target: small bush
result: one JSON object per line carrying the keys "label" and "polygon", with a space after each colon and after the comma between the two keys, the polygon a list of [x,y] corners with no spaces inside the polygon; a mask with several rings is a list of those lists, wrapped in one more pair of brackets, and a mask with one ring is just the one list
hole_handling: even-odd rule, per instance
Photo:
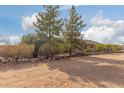
{"label": "small bush", "polygon": [[59,45],[55,45],[43,44],[45,45],[41,46],[39,53],[39,55],[48,57],[56,55],[61,53],[62,51],[60,46]]}
{"label": "small bush", "polygon": [[106,53],[111,52],[117,52],[121,49],[120,48],[118,45],[110,44],[96,44],[96,51],[99,52],[108,52]]}
{"label": "small bush", "polygon": [[84,51],[88,52],[95,52],[95,49],[89,48]]}

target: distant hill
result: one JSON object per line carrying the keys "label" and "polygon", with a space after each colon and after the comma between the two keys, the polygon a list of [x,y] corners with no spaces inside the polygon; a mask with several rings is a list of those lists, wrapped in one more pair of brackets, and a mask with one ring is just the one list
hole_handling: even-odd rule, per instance
{"label": "distant hill", "polygon": [[87,44],[102,44],[100,43],[95,41],[89,40],[85,40],[83,41]]}

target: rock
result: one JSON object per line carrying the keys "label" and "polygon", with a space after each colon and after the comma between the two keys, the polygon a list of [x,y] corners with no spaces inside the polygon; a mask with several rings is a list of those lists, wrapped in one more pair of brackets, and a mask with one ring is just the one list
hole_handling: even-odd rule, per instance
{"label": "rock", "polygon": [[2,57],[0,57],[0,61],[5,61],[7,60]]}

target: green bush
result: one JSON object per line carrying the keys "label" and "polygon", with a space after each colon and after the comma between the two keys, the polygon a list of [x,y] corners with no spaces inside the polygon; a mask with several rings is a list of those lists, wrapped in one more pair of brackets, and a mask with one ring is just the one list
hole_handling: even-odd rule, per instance
{"label": "green bush", "polygon": [[53,45],[55,44],[51,45],[49,44],[45,44],[42,46],[41,47],[39,51],[39,55],[49,57],[62,53],[64,51],[60,45]]}
{"label": "green bush", "polygon": [[117,52],[121,49],[120,48],[118,45],[110,44],[96,44],[96,51],[99,52]]}
{"label": "green bush", "polygon": [[91,48],[87,48],[89,49],[85,49],[85,52],[95,52],[95,49]]}
{"label": "green bush", "polygon": [[99,52],[103,52],[105,48],[104,44],[96,44],[96,51]]}

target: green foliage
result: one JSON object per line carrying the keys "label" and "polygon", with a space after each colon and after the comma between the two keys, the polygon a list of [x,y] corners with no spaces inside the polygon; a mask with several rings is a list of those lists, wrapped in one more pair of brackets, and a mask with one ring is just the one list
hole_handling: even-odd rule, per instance
{"label": "green foliage", "polygon": [[23,36],[22,39],[21,43],[32,44],[34,45],[33,57],[37,57],[38,55],[40,46],[44,44],[44,41],[39,39],[37,36],[37,34],[33,33],[35,34],[31,33],[33,34],[28,34]]}
{"label": "green foliage", "polygon": [[95,52],[95,49],[91,48],[88,48],[84,50],[86,53],[89,52]]}
{"label": "green foliage", "polygon": [[121,49],[120,48],[118,45],[108,44],[96,44],[96,51],[99,52],[117,52]]}
{"label": "green foliage", "polygon": [[49,7],[47,4],[45,7],[44,5],[45,12],[39,12],[37,16],[36,17],[37,21],[35,22],[34,23],[35,28],[36,26],[36,31],[37,35],[40,40],[44,40],[46,43],[51,43],[51,39],[52,40],[54,36],[59,36],[60,34],[61,29],[62,31],[62,19],[60,19],[58,18],[59,14],[59,9],[58,11],[59,7],[60,6],[53,6],[49,5]]}
{"label": "green foliage", "polygon": [[110,45],[112,52],[118,52],[120,49],[121,48],[117,45]]}
{"label": "green foliage", "polygon": [[36,40],[35,41],[35,36],[33,34],[29,34],[27,35],[23,35],[22,38],[21,43],[32,44],[34,44]]}
{"label": "green foliage", "polygon": [[[47,55],[51,55],[50,53],[55,50],[56,51],[53,46],[55,45],[56,47],[57,43],[57,39],[59,39],[56,37],[60,36],[60,31],[62,31],[62,26],[63,24],[62,19],[57,18],[59,17],[59,6],[55,6],[47,5],[45,6],[44,7],[45,11],[43,12],[39,12],[37,16],[36,17],[36,22],[33,23],[35,27],[35,32],[36,30],[37,37],[39,41],[43,41],[44,43],[41,45],[44,50],[45,50]],[[37,51],[38,53],[38,50]]]}
{"label": "green foliage", "polygon": [[83,21],[81,16],[77,13],[75,6],[72,6],[69,13],[69,17],[64,21],[60,18],[59,6],[55,6],[47,5],[46,6],[42,6],[44,7],[44,11],[40,12],[36,15],[36,22],[33,23],[33,24],[35,28],[35,32],[31,34],[25,35],[22,38],[22,42],[20,43],[32,44],[34,45],[33,52],[33,57],[37,57],[39,55],[37,54],[42,55],[47,57],[55,55],[62,53],[68,52],[71,56],[72,52],[82,51],[91,52],[116,52],[120,50],[119,46],[111,44],[96,44],[95,42],[96,48],[88,48],[84,50],[83,48],[85,43],[82,36],[80,31],[86,26]]}
{"label": "green foliage", "polygon": [[103,52],[104,48],[105,50],[104,44],[96,44],[96,51],[99,52]]}
{"label": "green foliage", "polygon": [[[38,53],[48,55],[48,56],[51,55],[59,53],[65,53],[63,52],[71,50],[70,53],[74,50],[78,49],[82,50],[83,42],[82,38],[81,37],[81,30],[85,25],[80,15],[78,15],[77,11],[76,13],[76,9],[73,5],[70,11],[69,17],[65,22],[65,23],[64,27],[63,26],[63,20],[59,18],[59,6],[54,6],[49,5],[43,6],[44,8],[44,12],[39,12],[36,16],[36,22],[33,23],[33,24],[35,28],[35,33],[26,35],[22,37],[22,43],[30,44],[34,44],[34,54],[33,52],[34,57],[37,57],[38,55]],[[39,52],[39,50],[40,46],[41,48]]]}
{"label": "green foliage", "polygon": [[65,38],[64,43],[67,43],[65,45],[69,47],[67,47],[70,52],[68,53],[71,55],[72,50],[80,47],[80,44],[77,43],[80,43],[81,39],[80,41],[81,37],[81,32],[80,32],[85,25],[80,15],[78,15],[77,11],[76,13],[76,9],[73,5],[70,11],[69,18],[66,20],[65,25],[65,29],[66,27],[64,34],[64,40]]}
{"label": "green foliage", "polygon": [[49,57],[54,56],[54,55],[59,53],[59,47],[55,45],[51,45],[46,43],[46,45],[45,43],[42,47],[41,45],[40,51],[40,55],[45,56],[48,58]]}

